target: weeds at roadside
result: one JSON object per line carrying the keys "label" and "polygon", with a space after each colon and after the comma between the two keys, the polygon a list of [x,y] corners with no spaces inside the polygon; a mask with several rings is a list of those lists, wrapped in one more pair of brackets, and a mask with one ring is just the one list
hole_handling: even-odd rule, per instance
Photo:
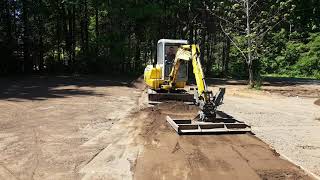
{"label": "weeds at roadside", "polygon": [[254,81],[254,82],[253,86],[249,86],[250,89],[258,90],[258,91],[262,90],[263,80],[263,78],[259,77]]}

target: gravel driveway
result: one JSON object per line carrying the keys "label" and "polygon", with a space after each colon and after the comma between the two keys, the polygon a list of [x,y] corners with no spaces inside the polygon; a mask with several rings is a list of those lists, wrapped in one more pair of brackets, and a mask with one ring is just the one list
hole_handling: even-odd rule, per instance
{"label": "gravel driveway", "polygon": [[[246,87],[237,85],[227,85],[227,91],[229,91],[225,97],[225,104],[220,108],[224,111],[237,118],[246,122],[251,125],[254,133],[260,138],[273,147],[276,151],[296,164],[320,176],[320,107],[313,103],[318,99],[314,97],[320,90],[320,85],[315,84],[301,85],[297,86],[293,85],[288,85],[285,87],[280,87],[272,86],[266,87],[268,90],[273,89],[285,89],[287,94],[290,96],[294,93],[294,97],[288,97],[278,93],[250,90],[246,89]],[[315,92],[311,97],[300,97],[299,91],[303,91],[303,94],[310,95]],[[311,89],[311,93],[307,92]]]}

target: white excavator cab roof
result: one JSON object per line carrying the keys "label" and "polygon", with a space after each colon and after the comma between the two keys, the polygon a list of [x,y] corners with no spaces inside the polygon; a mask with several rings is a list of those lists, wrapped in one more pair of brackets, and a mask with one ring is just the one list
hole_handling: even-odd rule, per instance
{"label": "white excavator cab roof", "polygon": [[164,43],[164,44],[168,43],[173,44],[188,44],[188,41],[187,40],[183,40],[171,39],[161,39],[158,41],[158,45],[160,43]]}

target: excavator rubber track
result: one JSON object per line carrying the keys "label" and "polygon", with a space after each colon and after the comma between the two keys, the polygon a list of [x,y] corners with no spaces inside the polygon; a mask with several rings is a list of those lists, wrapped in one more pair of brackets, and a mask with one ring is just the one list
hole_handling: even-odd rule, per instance
{"label": "excavator rubber track", "polygon": [[226,134],[238,133],[236,134],[243,133],[250,133],[251,131],[251,127],[243,122],[236,120],[232,117],[223,113],[223,112],[219,111],[218,113],[217,111],[217,116],[213,122],[204,122],[196,121],[189,119],[173,119],[167,115],[166,119],[167,121],[171,126],[179,135],[190,134]]}

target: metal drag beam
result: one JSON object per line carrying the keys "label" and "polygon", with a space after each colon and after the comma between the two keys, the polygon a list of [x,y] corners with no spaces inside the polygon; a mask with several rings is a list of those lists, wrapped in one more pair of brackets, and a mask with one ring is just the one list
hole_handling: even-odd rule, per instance
{"label": "metal drag beam", "polygon": [[179,134],[196,134],[217,133],[240,133],[251,132],[251,127],[240,121],[234,120],[236,119],[224,118],[218,118],[217,117],[216,122],[194,122],[191,120],[179,120],[177,119],[173,120],[168,116],[166,117],[167,121],[175,131]]}

